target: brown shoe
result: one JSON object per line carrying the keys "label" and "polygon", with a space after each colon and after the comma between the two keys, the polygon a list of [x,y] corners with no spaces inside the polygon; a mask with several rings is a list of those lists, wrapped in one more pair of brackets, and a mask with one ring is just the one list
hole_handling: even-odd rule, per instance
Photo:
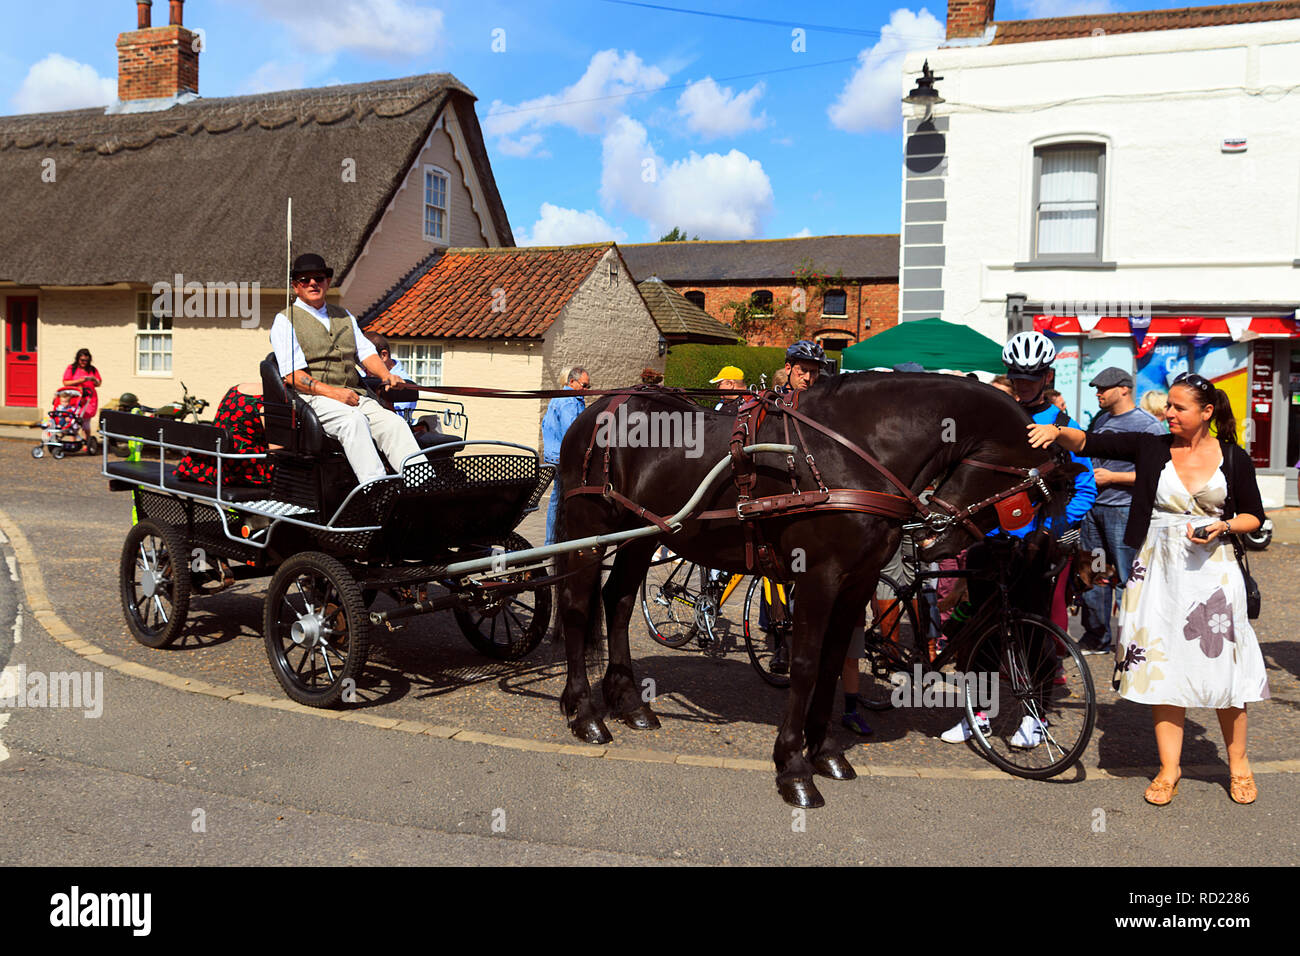
{"label": "brown shoe", "polygon": [[1178,780],[1171,784],[1166,781],[1154,779],[1144,793],[1144,798],[1150,805],[1163,806],[1169,804],[1178,791]]}
{"label": "brown shoe", "polygon": [[1231,799],[1238,804],[1252,804],[1257,798],[1257,790],[1252,774],[1231,776],[1229,792]]}

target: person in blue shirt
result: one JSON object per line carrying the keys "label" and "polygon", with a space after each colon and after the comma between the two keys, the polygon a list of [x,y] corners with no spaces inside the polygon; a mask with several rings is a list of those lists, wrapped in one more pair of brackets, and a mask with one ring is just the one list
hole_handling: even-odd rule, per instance
{"label": "person in blue shirt", "polygon": [[[589,373],[583,367],[574,367],[568,372],[566,388],[575,392],[573,396],[556,397],[550,400],[542,424],[544,463],[558,465],[562,442],[569,428],[585,409],[585,401],[581,393],[591,387]],[[555,523],[558,503],[562,495],[558,469],[553,484],[546,524],[546,544],[555,544]]]}
{"label": "person in blue shirt", "polygon": [[[1057,353],[1051,341],[1044,333],[1029,331],[1016,334],[1007,342],[1002,356],[1015,398],[1036,423],[1081,428],[1070,416],[1048,400],[1045,394],[1050,384],[1052,367]],[[1066,507],[1064,520],[1059,527],[1052,527],[1050,517],[1045,525],[1057,540],[1064,542],[1078,539],[1082,520],[1092,508],[1097,496],[1097,486],[1090,459],[1071,453],[1072,461],[1082,467],[1075,478],[1073,494]],[[1038,746],[1044,739],[1043,730],[1032,717],[1026,716],[1019,730],[1012,737],[1010,745],[1026,749]],[[1053,581],[1051,587],[1033,595],[1032,606],[1024,605],[1023,610],[1049,617],[1058,582]],[[969,739],[973,731],[964,717],[961,722],[940,736],[945,742],[958,743]],[[1035,528],[1035,522],[1016,530],[1004,532],[1022,539]],[[976,549],[972,547],[971,556],[975,560]],[[989,534],[1003,533],[999,528]]]}

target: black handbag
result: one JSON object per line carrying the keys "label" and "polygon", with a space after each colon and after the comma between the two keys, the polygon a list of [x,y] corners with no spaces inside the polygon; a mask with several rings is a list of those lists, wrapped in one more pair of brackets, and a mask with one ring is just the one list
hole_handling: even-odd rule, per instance
{"label": "black handbag", "polygon": [[1230,538],[1236,555],[1237,562],[1242,574],[1246,593],[1248,618],[1253,621],[1259,617],[1262,599],[1261,593],[1257,583],[1250,572],[1248,560],[1245,551],[1236,534],[1230,534]]}

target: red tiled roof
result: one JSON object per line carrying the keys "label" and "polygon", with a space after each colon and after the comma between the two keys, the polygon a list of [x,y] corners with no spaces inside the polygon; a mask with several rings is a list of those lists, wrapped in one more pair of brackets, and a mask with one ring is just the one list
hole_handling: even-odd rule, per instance
{"label": "red tiled roof", "polygon": [[1106,34],[1129,33],[1214,26],[1288,19],[1300,19],[1300,0],[1277,0],[1265,2],[1160,10],[1084,15],[1027,20],[997,22],[993,44],[1022,43],[1089,36],[1100,30]]}
{"label": "red tiled roof", "polygon": [[[365,326],[368,331],[378,331],[389,337],[490,338],[541,338],[612,244],[610,243],[566,247],[450,248],[396,300]],[[493,290],[503,290],[504,298]],[[494,312],[494,302],[502,303]]]}

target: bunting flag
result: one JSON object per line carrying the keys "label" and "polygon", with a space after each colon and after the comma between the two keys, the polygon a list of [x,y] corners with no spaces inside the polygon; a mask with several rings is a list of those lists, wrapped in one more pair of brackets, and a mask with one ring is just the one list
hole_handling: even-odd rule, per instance
{"label": "bunting flag", "polygon": [[1139,359],[1144,358],[1152,352],[1159,341],[1156,336],[1149,335],[1145,335],[1138,345],[1134,356]]}
{"label": "bunting flag", "polygon": [[1185,316],[1178,319],[1180,335],[1189,336],[1196,336],[1204,321],[1204,316]]}
{"label": "bunting flag", "polygon": [[1076,317],[1079,327],[1083,333],[1091,333],[1103,316],[1099,314],[1091,314],[1081,313]]}
{"label": "bunting flag", "polygon": [[1252,321],[1252,317],[1246,316],[1226,316],[1225,321],[1227,325],[1229,333],[1233,341],[1240,341],[1249,328]]}
{"label": "bunting flag", "polygon": [[1148,330],[1151,324],[1151,315],[1144,316],[1128,316],[1130,332],[1136,343],[1140,348],[1146,338]]}

